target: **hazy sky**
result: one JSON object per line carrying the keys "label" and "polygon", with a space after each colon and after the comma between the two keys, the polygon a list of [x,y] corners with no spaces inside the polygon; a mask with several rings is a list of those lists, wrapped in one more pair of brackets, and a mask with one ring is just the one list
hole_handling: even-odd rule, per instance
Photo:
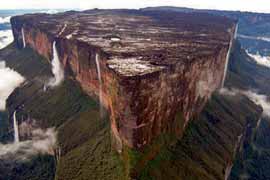
{"label": "hazy sky", "polygon": [[229,10],[255,11],[264,12],[270,12],[270,0],[0,0],[0,9],[30,9],[34,8],[38,9],[43,8],[52,8],[50,9],[59,8],[64,8],[73,9],[77,8],[81,9],[102,8],[139,8],[151,6],[180,6],[198,8],[218,9]]}

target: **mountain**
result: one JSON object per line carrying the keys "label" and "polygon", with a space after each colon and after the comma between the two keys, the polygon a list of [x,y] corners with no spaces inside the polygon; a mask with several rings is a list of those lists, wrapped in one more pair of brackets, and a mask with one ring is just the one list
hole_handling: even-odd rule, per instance
{"label": "mountain", "polygon": [[[110,111],[111,125],[112,131],[118,151],[122,151],[124,146],[138,149],[150,143],[162,133],[170,133],[181,134],[191,117],[200,111],[214,90],[222,86],[227,53],[234,35],[235,27],[232,21],[225,18],[202,15],[199,20],[196,14],[185,14],[175,13],[161,14],[154,12],[144,13],[137,11],[118,10],[114,11],[105,10],[101,11],[69,12],[52,16],[47,14],[18,16],[11,19],[16,45],[22,47],[23,40],[40,54],[48,59],[52,59],[52,44],[56,42],[56,48],[66,76],[72,76],[78,81],[85,92],[94,97],[98,97],[104,107]],[[75,17],[80,20],[75,24],[67,22]],[[135,22],[140,22],[140,26],[134,26]],[[182,26],[187,23],[188,18],[188,26]],[[175,79],[180,79],[176,83]]]}
{"label": "mountain", "polygon": [[[25,141],[33,137],[32,128],[46,128],[54,127],[57,131],[57,144],[51,155],[38,155],[26,162],[19,161],[14,164],[11,156],[9,166],[0,163],[1,178],[20,179],[174,179],[220,179],[237,178],[247,169],[242,161],[255,160],[249,152],[256,136],[259,144],[262,140],[258,130],[266,120],[260,121],[264,116],[262,107],[256,104],[242,93],[238,95],[232,95],[235,88],[244,91],[254,88],[259,89],[261,93],[267,93],[268,85],[264,83],[270,71],[266,68],[255,63],[241,46],[240,42],[235,39],[236,21],[217,15],[213,15],[202,12],[177,12],[152,10],[91,10],[80,12],[72,11],[53,15],[45,14],[31,14],[13,17],[11,21],[15,42],[0,51],[0,58],[6,61],[7,66],[14,69],[26,78],[26,82],[14,91],[7,101],[7,118],[2,119],[8,127],[12,120],[13,111],[17,111],[17,118],[20,125],[20,138]],[[229,92],[220,91],[226,78],[225,85]],[[28,123],[27,130],[21,125]],[[6,139],[12,138],[10,133]],[[53,168],[48,170],[42,166]]]}
{"label": "mountain", "polygon": [[[21,122],[27,115],[31,119],[36,119],[41,126],[45,127],[56,126],[58,130],[58,139],[61,150],[61,158],[57,164],[56,179],[74,179],[78,178],[99,179],[126,179],[126,168],[136,162],[132,171],[138,173],[136,176],[140,179],[163,179],[166,177],[186,179],[186,178],[215,179],[224,179],[226,170],[232,165],[236,152],[235,147],[241,147],[242,143],[249,136],[238,141],[237,138],[250,129],[254,129],[261,115],[261,108],[252,103],[249,99],[243,96],[238,98],[220,95],[216,92],[207,104],[200,115],[191,121],[180,139],[164,136],[154,143],[149,146],[143,151],[129,151],[121,156],[112,148],[110,132],[109,119],[99,119],[99,108],[97,103],[92,99],[85,95],[82,96],[83,91],[73,79],[67,80],[58,88],[43,93],[43,84],[36,79],[44,78],[45,75],[50,76],[49,65],[45,60],[29,48],[19,50],[13,46],[8,47],[0,52],[2,58],[5,53],[5,59],[9,59],[7,62],[9,66],[14,68],[28,78],[30,82],[25,86],[18,89],[11,95],[8,101],[9,112],[12,116],[13,109],[23,104],[24,107],[17,108],[18,113],[17,118]],[[30,179],[40,174],[39,179],[45,179],[49,177],[44,175],[40,169],[35,169],[29,173],[25,165],[23,165],[20,171],[24,172]],[[10,176],[14,178],[23,177],[18,171],[12,172],[18,176]],[[43,165],[50,165],[50,161],[41,161]],[[28,71],[29,64],[37,71]],[[155,158],[152,157],[153,152],[156,154]],[[6,177],[8,171],[2,174]],[[149,162],[143,164],[147,158]],[[158,148],[160,153],[155,153]]]}

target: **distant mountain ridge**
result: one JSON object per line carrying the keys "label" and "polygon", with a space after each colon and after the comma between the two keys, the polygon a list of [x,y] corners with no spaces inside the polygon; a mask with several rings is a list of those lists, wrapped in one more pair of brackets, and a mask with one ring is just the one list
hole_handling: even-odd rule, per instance
{"label": "distant mountain ridge", "polygon": [[[238,30],[238,35],[246,35],[239,38],[242,46],[250,52],[256,54],[258,51],[262,55],[270,55],[270,40],[266,40],[270,38],[270,14],[264,13],[247,12],[235,11],[223,11],[217,10],[197,9],[178,7],[162,6],[160,7],[151,7],[140,9],[143,11],[151,11],[156,10],[165,11],[186,12],[184,13],[198,12],[211,14],[216,15],[225,16],[237,20],[239,25]],[[246,37],[252,37],[251,39]]]}

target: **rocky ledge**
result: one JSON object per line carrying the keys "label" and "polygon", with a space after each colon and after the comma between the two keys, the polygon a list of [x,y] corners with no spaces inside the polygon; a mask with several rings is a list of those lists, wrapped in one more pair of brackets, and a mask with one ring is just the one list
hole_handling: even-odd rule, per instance
{"label": "rocky ledge", "polygon": [[181,135],[190,119],[201,111],[208,99],[214,91],[222,86],[228,59],[227,55],[232,43],[236,27],[235,23],[227,18],[197,13],[184,13],[131,10],[90,10],[81,12],[72,11],[53,15],[45,14],[32,14],[13,17],[11,21],[15,42],[20,49],[26,44],[51,61],[53,54],[53,42],[55,42],[61,64],[65,71],[65,76],[75,78],[89,95],[93,97],[99,96],[101,103],[110,111],[111,127],[117,150],[121,152],[123,145],[133,148],[141,148],[150,143],[161,134],[165,133]]}

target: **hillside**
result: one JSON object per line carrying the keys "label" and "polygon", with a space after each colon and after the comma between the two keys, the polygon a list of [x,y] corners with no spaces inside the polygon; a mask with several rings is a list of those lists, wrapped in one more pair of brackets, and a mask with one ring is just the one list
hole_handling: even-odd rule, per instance
{"label": "hillside", "polygon": [[[41,121],[42,126],[49,126],[53,125],[58,127],[59,134],[58,138],[59,144],[63,153],[60,161],[57,165],[57,179],[91,178],[100,179],[115,179],[126,178],[120,173],[123,173],[124,164],[128,163],[119,159],[117,154],[111,147],[109,126],[108,122],[99,119],[98,106],[94,101],[85,96],[81,97],[82,90],[74,88],[76,83],[71,79],[56,89],[42,94],[43,87],[38,88],[38,81],[31,81],[31,85],[17,89],[9,99],[8,104],[11,113],[13,108],[24,102],[26,108],[19,110],[19,116],[23,116],[25,112],[31,117]],[[146,168],[138,174],[141,179],[153,179],[169,177],[173,179],[177,177],[191,177],[201,179],[224,179],[226,168],[231,165],[236,152],[234,152],[237,137],[246,131],[248,122],[254,127],[260,115],[261,109],[255,105],[245,97],[240,97],[236,99],[220,95],[216,92],[202,112],[188,127],[181,140],[174,139],[175,145],[169,145],[161,150],[157,157],[144,164]],[[50,71],[46,69],[47,65],[39,65],[41,57],[37,55],[30,49],[18,50],[11,45],[0,52],[1,57],[8,58],[8,65],[14,68],[25,76],[33,80],[32,76],[39,77],[50,76]],[[25,70],[28,66],[27,59],[31,61],[32,66],[35,66],[36,72]],[[139,162],[134,171],[137,172],[143,166],[141,159],[133,159]],[[156,145],[152,145],[150,151],[143,158],[149,158],[149,156]],[[33,98],[29,98],[28,94],[34,94]],[[29,174],[27,167],[24,173]],[[71,109],[77,110],[71,113]],[[62,118],[64,113],[66,118]],[[38,169],[31,172],[39,171]],[[93,117],[92,121],[89,117]]]}
{"label": "hillside", "polygon": [[[224,18],[206,15],[201,17],[200,22],[195,17],[202,14],[169,13],[165,15],[158,12],[118,11],[94,11],[79,13],[71,12],[55,15],[30,15],[14,17],[12,21],[15,42],[0,52],[0,58],[6,61],[7,65],[26,77],[26,82],[12,93],[7,102],[7,119],[3,119],[6,125],[0,133],[4,140],[12,139],[11,133],[4,133],[8,128],[11,132],[12,113],[16,110],[19,123],[27,122],[36,127],[44,128],[55,127],[57,131],[57,146],[54,150],[54,156],[39,155],[27,162],[17,162],[12,168],[0,163],[0,171],[3,178],[8,177],[26,179],[98,179],[102,180],[121,179],[188,179],[209,180],[226,179],[232,170],[232,177],[238,176],[242,166],[239,162],[245,155],[257,134],[257,125],[262,115],[262,108],[243,95],[229,96],[219,92],[226,74],[227,53],[232,49],[225,87],[243,89],[258,88],[263,92],[267,91],[268,85],[262,82],[267,78],[268,70],[253,63],[239,44],[234,38],[235,27],[234,22]],[[51,70],[51,60],[55,54],[53,43],[58,51],[60,61],[64,69],[65,80],[57,87],[44,86],[55,73]],[[107,32],[100,29],[99,19],[104,21],[111,14],[119,26],[125,26],[127,34],[115,30],[112,36],[102,38]],[[141,20],[143,26],[149,28],[146,34],[134,34],[130,31],[134,27],[126,16]],[[169,17],[175,16],[180,18],[175,25],[169,27],[168,38],[164,38],[164,28]],[[58,24],[76,16],[82,18],[82,24],[72,25]],[[146,42],[153,30],[157,31],[153,44]],[[85,21],[97,17],[96,22],[86,27]],[[76,28],[80,28],[70,40],[68,35]],[[181,27],[188,17],[192,18],[189,25]],[[115,38],[120,40],[120,45],[115,47]],[[19,134],[24,141],[30,137]],[[120,46],[125,47],[128,53],[122,52]],[[108,22],[105,28],[111,28],[112,22]],[[196,52],[190,57],[184,53]],[[121,57],[121,62],[111,61]],[[119,24],[119,18],[127,23]],[[162,51],[158,45],[162,45],[166,52]],[[136,59],[135,67],[133,63],[131,57]],[[148,68],[137,69],[138,65]],[[203,27],[203,32],[196,27]],[[85,29],[92,33],[85,34]],[[142,39],[134,41],[138,36]],[[197,36],[198,32],[205,35]],[[222,24],[219,19],[227,23]],[[98,68],[97,58],[100,62]],[[122,68],[122,63],[127,65]]]}

